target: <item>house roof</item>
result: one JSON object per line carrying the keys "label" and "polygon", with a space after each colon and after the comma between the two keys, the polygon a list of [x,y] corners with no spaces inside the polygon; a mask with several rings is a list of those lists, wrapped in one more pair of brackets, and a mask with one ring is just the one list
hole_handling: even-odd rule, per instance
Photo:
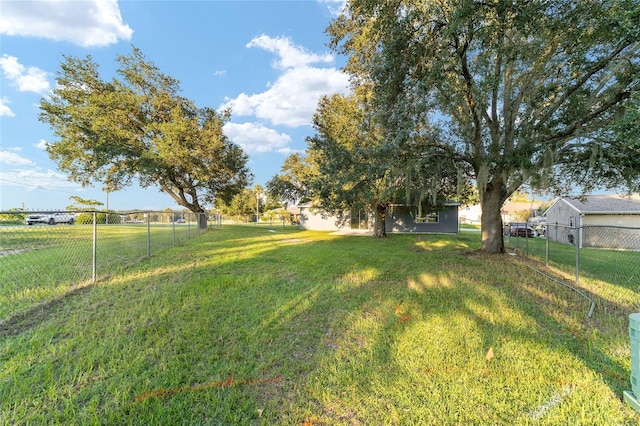
{"label": "house roof", "polygon": [[594,195],[587,196],[586,200],[582,201],[576,199],[564,197],[560,198],[573,207],[581,213],[586,214],[640,214],[640,196],[636,195],[626,195],[624,196],[612,194]]}

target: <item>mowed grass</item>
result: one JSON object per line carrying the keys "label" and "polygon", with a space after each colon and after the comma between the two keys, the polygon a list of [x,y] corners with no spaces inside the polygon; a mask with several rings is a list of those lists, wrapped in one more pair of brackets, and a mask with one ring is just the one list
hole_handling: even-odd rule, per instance
{"label": "mowed grass", "polygon": [[578,295],[532,271],[520,257],[479,255],[479,233],[469,232],[451,236],[423,235],[392,235],[387,240],[294,230],[226,226],[163,252],[122,273],[0,325],[0,424],[186,424],[437,425],[480,424],[610,425],[637,424],[640,417],[622,401],[622,392],[629,389],[630,372],[627,316],[640,305],[638,293],[625,289],[618,295],[614,285],[596,280],[584,284],[598,305],[592,319],[586,318],[588,303]]}
{"label": "mowed grass", "polygon": [[[613,301],[624,303],[629,297],[628,292],[640,293],[640,251],[608,249],[587,247],[579,249],[578,259],[579,271],[579,281],[583,283],[587,290],[594,286],[601,288],[595,292],[601,292],[602,288],[598,283],[602,282],[607,283],[607,288]],[[548,241],[543,238],[518,238],[505,236],[505,244],[509,251],[520,253],[543,262],[548,259],[548,264],[569,281],[575,282],[576,276],[576,246],[552,241]],[[636,306],[636,310],[640,309],[640,306]]]}
{"label": "mowed grass", "polygon": [[[0,227],[0,321],[26,310],[36,305],[62,296],[79,285],[85,285],[93,279],[93,226],[77,224],[72,226],[60,224],[55,226],[47,225]],[[116,272],[148,256],[150,251],[152,255],[187,238],[197,236],[198,232],[195,226],[163,224],[153,224],[148,228],[146,224],[108,225],[98,225],[96,229],[96,272],[97,278]]]}

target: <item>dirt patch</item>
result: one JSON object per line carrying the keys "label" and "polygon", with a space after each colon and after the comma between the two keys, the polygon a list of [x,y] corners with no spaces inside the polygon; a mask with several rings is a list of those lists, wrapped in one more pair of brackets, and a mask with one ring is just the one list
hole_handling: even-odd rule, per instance
{"label": "dirt patch", "polygon": [[28,251],[28,249],[14,249],[10,250],[0,250],[0,258],[5,257],[10,255],[19,254]]}

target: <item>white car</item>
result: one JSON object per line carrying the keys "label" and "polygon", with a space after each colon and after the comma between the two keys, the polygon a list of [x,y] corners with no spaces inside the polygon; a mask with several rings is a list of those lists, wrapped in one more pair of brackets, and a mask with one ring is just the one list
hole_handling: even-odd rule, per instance
{"label": "white car", "polygon": [[54,225],[60,223],[68,223],[69,225],[73,225],[75,221],[75,215],[64,212],[58,212],[56,213],[44,213],[30,214],[25,218],[25,222],[27,225],[31,225],[39,223],[44,224]]}

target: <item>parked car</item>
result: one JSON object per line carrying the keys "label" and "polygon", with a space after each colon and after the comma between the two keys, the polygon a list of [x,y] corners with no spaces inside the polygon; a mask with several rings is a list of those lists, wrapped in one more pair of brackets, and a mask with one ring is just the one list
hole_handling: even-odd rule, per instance
{"label": "parked car", "polygon": [[542,223],[536,224],[534,228],[538,235],[541,236],[546,236],[546,230],[547,226],[546,222]]}
{"label": "parked car", "polygon": [[25,222],[27,225],[31,225],[39,223],[53,225],[61,223],[68,223],[69,225],[73,225],[76,219],[75,215],[64,212],[58,212],[54,213],[47,213],[31,214],[25,217]]}
{"label": "parked car", "polygon": [[531,226],[524,224],[510,224],[510,230],[509,235],[512,236],[523,237],[527,237],[532,238],[536,236],[536,232]]}
{"label": "parked car", "polygon": [[186,223],[186,220],[183,218],[179,218],[181,219],[178,219],[174,222],[177,223]]}

